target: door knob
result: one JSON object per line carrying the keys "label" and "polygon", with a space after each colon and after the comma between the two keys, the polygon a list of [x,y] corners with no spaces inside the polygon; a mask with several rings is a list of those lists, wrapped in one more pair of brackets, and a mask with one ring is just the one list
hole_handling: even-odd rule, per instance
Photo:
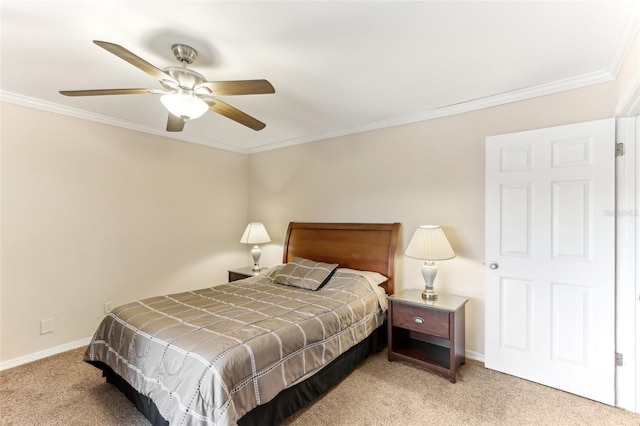
{"label": "door knob", "polygon": [[499,264],[495,262],[492,262],[489,264],[489,268],[494,270],[499,268]]}

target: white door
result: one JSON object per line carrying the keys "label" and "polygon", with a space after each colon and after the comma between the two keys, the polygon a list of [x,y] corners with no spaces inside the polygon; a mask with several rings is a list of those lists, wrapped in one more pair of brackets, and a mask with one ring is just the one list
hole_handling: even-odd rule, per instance
{"label": "white door", "polygon": [[615,329],[615,226],[614,201],[615,119],[597,121],[489,137],[486,141],[486,177],[485,354],[486,367],[612,405],[615,401],[614,377]]}

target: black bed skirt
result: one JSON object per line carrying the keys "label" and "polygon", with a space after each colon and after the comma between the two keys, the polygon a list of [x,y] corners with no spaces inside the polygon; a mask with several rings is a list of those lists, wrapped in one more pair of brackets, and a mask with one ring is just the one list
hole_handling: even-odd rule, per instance
{"label": "black bed skirt", "polygon": [[[272,400],[256,407],[238,420],[238,426],[275,426],[294,413],[312,403],[323,393],[336,384],[357,367],[357,365],[372,353],[380,351],[387,343],[387,328],[385,323],[364,340],[341,355],[317,373],[304,381],[282,391]],[[107,365],[97,361],[86,361],[103,371],[103,375],[109,383],[113,384],[130,399],[141,413],[155,426],[166,426],[170,423],[161,416],[152,400],[136,391]]]}

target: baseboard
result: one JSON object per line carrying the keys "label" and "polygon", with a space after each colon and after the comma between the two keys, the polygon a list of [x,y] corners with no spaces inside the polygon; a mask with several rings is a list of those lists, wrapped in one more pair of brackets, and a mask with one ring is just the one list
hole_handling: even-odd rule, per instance
{"label": "baseboard", "polygon": [[86,346],[90,343],[91,337],[86,338],[64,344],[23,356],[5,361],[0,362],[0,371],[11,368],[31,362],[54,355],[84,346]]}
{"label": "baseboard", "polygon": [[476,352],[474,351],[466,350],[465,352],[465,356],[466,358],[484,363],[485,358],[483,353]]}

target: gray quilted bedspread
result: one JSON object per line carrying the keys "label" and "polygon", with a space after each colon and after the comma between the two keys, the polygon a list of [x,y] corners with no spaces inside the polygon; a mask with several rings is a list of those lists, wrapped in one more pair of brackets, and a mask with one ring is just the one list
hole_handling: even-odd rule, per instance
{"label": "gray quilted bedspread", "polygon": [[85,360],[104,362],[140,393],[153,399],[161,415],[173,425],[233,425],[246,413],[258,405],[268,402],[282,390],[295,384],[317,371],[367,336],[385,320],[374,287],[362,276],[338,271],[322,289],[313,291],[277,284],[264,275],[209,288],[147,299],[120,306],[107,315],[99,326],[85,355]]}

